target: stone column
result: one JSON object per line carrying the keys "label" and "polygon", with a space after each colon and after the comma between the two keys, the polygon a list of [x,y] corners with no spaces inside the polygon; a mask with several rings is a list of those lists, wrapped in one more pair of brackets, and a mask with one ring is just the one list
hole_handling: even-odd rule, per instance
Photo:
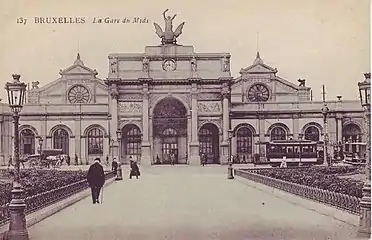
{"label": "stone column", "polygon": [[191,130],[191,126],[192,122],[191,117],[191,110],[190,113],[187,114],[187,147],[188,145],[187,150],[187,164],[189,164],[190,160],[190,154],[191,150],[190,147],[192,135]]}
{"label": "stone column", "polygon": [[190,151],[189,158],[190,156],[189,164],[192,165],[200,165],[199,147],[198,136],[198,107],[197,102],[198,86],[197,88],[198,79],[194,79],[192,80],[191,99],[192,97],[191,104],[191,136]]}
{"label": "stone column", "polygon": [[149,98],[148,81],[144,81],[143,84],[143,96],[142,117],[142,135],[143,133],[141,148],[141,165],[145,165],[147,166],[151,165],[151,155],[149,137]]}
{"label": "stone column", "polygon": [[301,134],[301,130],[299,124],[299,115],[297,114],[293,114],[292,116],[293,126],[292,124],[293,129],[292,131],[293,135],[293,139],[297,140],[298,139],[299,139],[298,135],[299,135],[300,132]]}
{"label": "stone column", "polygon": [[342,115],[336,114],[336,138],[337,144],[340,140],[342,143]]}
{"label": "stone column", "polygon": [[227,164],[229,159],[229,145],[228,132],[230,124],[229,121],[229,98],[230,96],[228,86],[226,83],[223,86],[221,94],[222,94],[223,100],[223,104],[222,108],[223,112],[222,122],[223,120],[222,137],[221,147],[222,153],[221,160],[221,164]]}
{"label": "stone column", "polygon": [[[266,135],[265,128],[265,120],[263,115],[259,115],[258,117],[259,121],[259,141],[260,143],[265,142],[265,133]],[[259,154],[260,161],[266,161],[266,148],[264,144],[259,144],[258,154]],[[268,138],[269,142],[270,140],[270,135]]]}
{"label": "stone column", "polygon": [[110,136],[113,141],[111,141],[111,143],[110,148],[114,158],[116,158],[120,163],[121,161],[121,157],[118,150],[119,146],[118,140],[116,132],[119,126],[118,125],[118,96],[119,96],[116,84],[112,84],[110,87],[110,100],[111,98],[110,105],[110,111],[111,115],[110,126]]}

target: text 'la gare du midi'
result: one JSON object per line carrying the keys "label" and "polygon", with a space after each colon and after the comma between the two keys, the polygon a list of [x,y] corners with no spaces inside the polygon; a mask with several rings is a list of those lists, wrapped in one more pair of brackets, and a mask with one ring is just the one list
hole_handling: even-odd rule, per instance
{"label": "text 'la gare du midi'", "polygon": [[[48,24],[58,23],[61,24],[83,24],[88,22],[87,18],[85,17],[34,17],[34,19],[35,23]],[[147,23],[149,22],[147,17],[135,17],[131,18],[125,17],[121,18],[101,17],[91,17],[91,22],[95,24],[106,23]]]}

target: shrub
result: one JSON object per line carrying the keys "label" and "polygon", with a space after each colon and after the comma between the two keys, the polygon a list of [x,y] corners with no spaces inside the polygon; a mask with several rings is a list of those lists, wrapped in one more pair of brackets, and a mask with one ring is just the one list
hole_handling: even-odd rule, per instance
{"label": "shrub", "polygon": [[[86,178],[87,171],[69,171],[47,170],[26,169],[20,172],[21,183],[27,197],[38,194],[60,187],[73,183],[80,181]],[[8,203],[11,199],[11,195],[12,183],[0,182],[0,205]],[[7,171],[2,171],[3,178],[6,177],[12,179],[14,174],[13,170],[9,170]]]}
{"label": "shrub", "polygon": [[339,174],[343,174],[351,172],[357,170],[350,168],[351,169],[341,168],[337,169],[317,167],[313,167],[311,168],[305,168],[283,169],[265,169],[258,171],[258,174],[290,182],[313,187],[331,191],[361,198],[362,196],[362,192],[363,182],[347,178],[342,179],[336,176]]}

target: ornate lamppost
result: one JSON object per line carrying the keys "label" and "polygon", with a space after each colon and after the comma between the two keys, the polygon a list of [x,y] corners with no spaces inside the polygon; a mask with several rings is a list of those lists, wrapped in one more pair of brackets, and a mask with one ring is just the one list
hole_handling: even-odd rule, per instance
{"label": "ornate lamppost", "polygon": [[7,90],[9,107],[13,113],[14,129],[14,154],[15,164],[14,173],[13,188],[11,192],[12,198],[8,208],[10,215],[10,219],[9,230],[7,234],[9,240],[17,239],[18,240],[28,240],[29,238],[26,226],[25,213],[24,211],[26,206],[25,201],[24,195],[24,191],[21,186],[20,179],[20,169],[19,146],[19,115],[25,102],[26,83],[20,82],[20,74],[13,74],[13,81],[6,83],[5,88]]}
{"label": "ornate lamppost", "polygon": [[299,146],[299,166],[302,166],[302,149],[301,142],[302,144],[303,135],[304,134],[300,133],[298,134]]}
{"label": "ornate lamppost", "polygon": [[369,238],[371,234],[371,151],[370,144],[371,144],[370,140],[371,136],[370,127],[370,107],[371,103],[370,94],[370,73],[364,73],[365,80],[358,83],[361,104],[365,111],[366,133],[367,141],[366,148],[366,181],[363,186],[363,196],[360,202],[360,217],[358,233],[361,235],[367,235]]}
{"label": "ornate lamppost", "polygon": [[122,170],[121,166],[122,164],[120,158],[121,158],[120,156],[120,152],[119,154],[121,147],[119,143],[120,143],[121,135],[121,131],[119,129],[116,131],[117,137],[117,141],[118,143],[117,154],[118,152],[117,157],[119,158],[117,162],[118,162],[117,176],[116,176],[115,180],[123,180],[122,174]]}
{"label": "ornate lamppost", "polygon": [[42,157],[42,152],[43,138],[41,137],[38,138],[39,148],[40,160],[41,162],[43,155]]}
{"label": "ornate lamppost", "polygon": [[233,133],[231,129],[229,129],[228,132],[229,145],[228,152],[228,174],[227,179],[234,179],[233,173],[232,162],[233,162],[232,155],[232,141]]}
{"label": "ornate lamppost", "polygon": [[324,155],[324,163],[322,163],[326,166],[329,166],[328,159],[328,146],[329,142],[328,129],[328,124],[327,117],[329,110],[329,109],[326,103],[324,103],[324,107],[322,109],[323,118],[324,128],[324,149],[323,147]]}

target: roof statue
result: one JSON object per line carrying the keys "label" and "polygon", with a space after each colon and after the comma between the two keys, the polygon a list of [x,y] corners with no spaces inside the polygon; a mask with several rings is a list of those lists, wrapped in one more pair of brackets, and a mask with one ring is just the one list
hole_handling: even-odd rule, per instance
{"label": "roof statue", "polygon": [[173,21],[176,16],[176,13],[173,17],[169,16],[166,17],[165,14],[169,9],[167,9],[163,12],[163,16],[165,23],[165,31],[163,31],[161,27],[156,23],[154,23],[155,29],[156,29],[156,33],[162,40],[162,45],[169,44],[176,44],[176,38],[180,35],[182,34],[182,30],[185,23],[186,22],[183,22],[177,27],[175,31],[173,31]]}

